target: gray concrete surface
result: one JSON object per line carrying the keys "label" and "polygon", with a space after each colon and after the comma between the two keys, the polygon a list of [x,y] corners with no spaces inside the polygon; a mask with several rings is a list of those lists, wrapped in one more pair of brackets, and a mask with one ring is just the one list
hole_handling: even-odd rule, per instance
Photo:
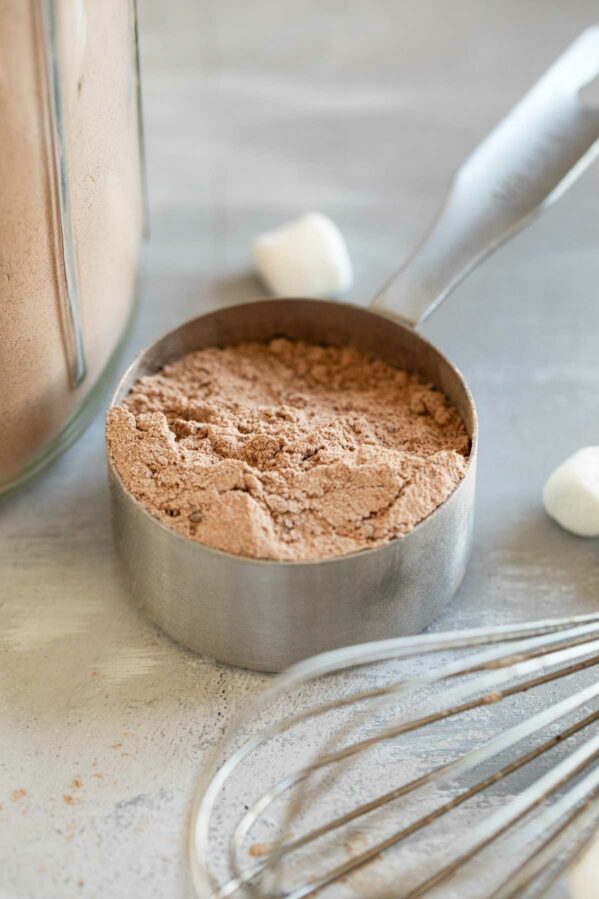
{"label": "gray concrete surface", "polygon": [[[344,2],[331,0],[288,2],[221,0],[140,3],[153,235],[144,253],[144,282],[140,316],[125,357],[179,322],[204,310],[262,294],[250,271],[249,242],[255,233],[312,207],[332,215],[346,234],[357,272],[351,299],[363,303],[421,235],[455,166],[573,37],[596,16],[596,4],[579,0],[453,0]],[[101,425],[100,420],[49,470],[0,507],[0,735],[0,894],[7,899],[141,899],[185,896],[181,839],[194,775],[237,704],[257,693],[265,678],[217,665],[181,650],[144,621],[130,605],[112,553]],[[593,610],[599,603],[599,549],[597,543],[569,536],[543,516],[539,497],[545,476],[566,455],[583,444],[598,443],[599,319],[599,167],[594,167],[548,215],[480,268],[423,329],[463,369],[478,402],[481,428],[480,471],[474,553],[464,584],[439,629]]]}

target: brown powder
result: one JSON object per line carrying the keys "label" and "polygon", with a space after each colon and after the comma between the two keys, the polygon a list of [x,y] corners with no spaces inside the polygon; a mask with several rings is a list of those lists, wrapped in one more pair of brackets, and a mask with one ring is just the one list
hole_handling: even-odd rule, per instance
{"label": "brown powder", "polygon": [[78,388],[71,387],[65,347],[65,315],[58,288],[57,250],[61,244],[52,211],[45,109],[47,105],[37,24],[40,4],[13,0],[0,2],[0,131],[1,137],[0,190],[0,493],[53,440],[89,395],[118,343],[131,310],[141,218],[138,142],[131,93],[132,66],[130,8],[123,0],[56,3],[61,75],[69,154],[69,179],[87,376]]}
{"label": "brown powder", "polygon": [[194,541],[249,558],[296,561],[321,559],[381,545],[407,532],[436,509],[451,493],[465,473],[470,443],[462,419],[443,393],[418,378],[348,347],[335,348],[278,338],[267,344],[252,343],[196,351],[136,383],[123,405],[109,410],[106,436],[111,457],[127,489],[158,519]]}

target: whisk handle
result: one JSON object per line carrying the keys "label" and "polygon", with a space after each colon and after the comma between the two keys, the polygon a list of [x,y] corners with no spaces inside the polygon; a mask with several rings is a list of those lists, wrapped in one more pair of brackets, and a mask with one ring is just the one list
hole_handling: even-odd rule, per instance
{"label": "whisk handle", "polygon": [[522,99],[470,155],[455,175],[444,203],[431,229],[414,253],[374,299],[372,308],[411,325],[419,324],[480,261],[561,196],[587,167],[599,151],[599,29],[599,24],[583,32]]}

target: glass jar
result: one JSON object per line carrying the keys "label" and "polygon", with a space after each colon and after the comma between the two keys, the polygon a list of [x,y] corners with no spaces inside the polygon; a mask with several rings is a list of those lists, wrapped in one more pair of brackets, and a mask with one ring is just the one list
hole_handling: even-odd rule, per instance
{"label": "glass jar", "polygon": [[136,9],[133,0],[0,0],[0,303],[0,494],[40,469],[78,435],[91,418],[95,399],[101,392],[132,311],[144,202]]}

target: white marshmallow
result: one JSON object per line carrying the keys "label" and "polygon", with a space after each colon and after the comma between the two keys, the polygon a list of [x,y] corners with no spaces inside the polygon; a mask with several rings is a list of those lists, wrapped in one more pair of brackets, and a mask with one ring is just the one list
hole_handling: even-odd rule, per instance
{"label": "white marshmallow", "polygon": [[269,289],[279,296],[312,297],[327,299],[341,297],[353,284],[352,266],[345,241],[339,229],[327,216],[312,211],[276,229],[258,236],[253,245],[254,258],[259,273]]}
{"label": "white marshmallow", "polygon": [[567,530],[577,535],[591,537],[599,535],[599,446],[590,446],[581,449],[564,461],[548,478],[543,491],[544,506],[548,514]]}

